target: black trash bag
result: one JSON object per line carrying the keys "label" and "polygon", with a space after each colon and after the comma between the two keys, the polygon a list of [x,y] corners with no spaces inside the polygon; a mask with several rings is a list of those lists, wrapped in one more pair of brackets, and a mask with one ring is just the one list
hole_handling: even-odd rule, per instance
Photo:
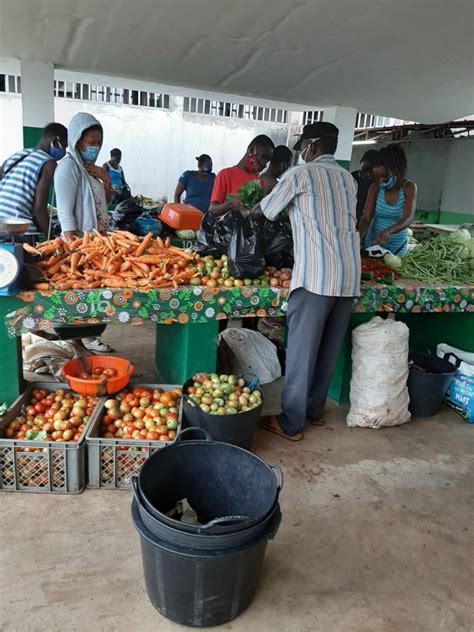
{"label": "black trash bag", "polygon": [[239,213],[234,216],[234,225],[228,249],[228,268],[231,275],[236,278],[241,279],[247,278],[252,279],[259,277],[264,271],[265,267],[265,259],[261,237],[260,222],[251,216],[246,217]]}
{"label": "black trash bag", "polygon": [[275,267],[278,269],[285,268],[292,268],[294,263],[293,246],[293,239],[290,221],[286,219],[274,221],[264,220],[261,228],[262,240],[265,258],[267,265]]}
{"label": "black trash bag", "polygon": [[216,221],[210,213],[207,213],[202,219],[199,231],[197,233],[197,238],[195,246],[195,251],[199,254],[205,256],[211,256],[216,257],[220,256],[215,240],[215,231]]}

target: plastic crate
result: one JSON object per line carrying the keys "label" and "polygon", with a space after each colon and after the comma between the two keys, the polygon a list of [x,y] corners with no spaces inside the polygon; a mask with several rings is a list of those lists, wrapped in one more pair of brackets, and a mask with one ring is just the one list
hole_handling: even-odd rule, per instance
{"label": "plastic crate", "polygon": [[[20,415],[24,406],[28,405],[33,389],[37,388],[46,390],[50,392],[62,387],[70,393],[67,384],[51,382],[37,382],[30,385],[26,390],[12,405],[3,418],[1,425],[0,440],[0,491],[14,491],[46,493],[77,494],[83,491],[86,482],[85,455],[86,450],[85,443],[86,432],[93,423],[100,408],[100,401],[95,408],[85,429],[80,440],[74,443],[61,443],[42,441],[21,440],[4,438],[3,433],[8,423]],[[42,449],[41,453],[25,451],[26,448]]]}
{"label": "plastic crate", "polygon": [[[99,410],[86,435],[88,470],[88,480],[87,487],[97,489],[130,489],[130,478],[139,472],[146,459],[155,451],[172,445],[174,441],[167,442],[157,441],[118,439],[99,437],[100,423],[105,413],[105,398],[99,402]],[[166,391],[182,387],[177,385],[146,384],[130,382],[126,390],[133,390],[133,388],[147,388],[151,389],[160,388]],[[182,399],[181,401],[178,417],[177,437],[181,429],[182,413]]]}

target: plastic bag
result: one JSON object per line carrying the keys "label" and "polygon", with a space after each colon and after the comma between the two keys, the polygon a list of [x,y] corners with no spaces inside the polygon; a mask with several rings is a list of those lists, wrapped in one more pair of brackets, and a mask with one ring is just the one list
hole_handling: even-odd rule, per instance
{"label": "plastic bag", "polygon": [[163,231],[163,226],[160,221],[145,215],[136,219],[137,235],[144,236],[151,232],[155,237],[160,235]]}
{"label": "plastic bag", "polygon": [[275,345],[262,334],[253,330],[236,328],[230,328],[222,332],[219,339],[224,341],[233,354],[232,363],[232,372],[236,374],[254,374],[261,384],[267,384],[281,377],[281,368]]}
{"label": "plastic bag", "polygon": [[461,350],[443,343],[437,345],[436,353],[438,357],[444,358],[451,362],[457,366],[457,370],[448,390],[445,402],[464,418],[469,423],[474,423],[474,353],[465,352]]}
{"label": "plastic bag", "polygon": [[211,256],[218,257],[218,249],[214,239],[215,227],[215,220],[211,214],[209,212],[202,218],[201,225],[196,237],[195,252],[204,256]]}
{"label": "plastic bag", "polygon": [[240,279],[248,278],[253,279],[261,275],[265,268],[265,260],[259,226],[259,222],[252,217],[238,213],[234,218],[234,223],[227,254],[228,258],[228,268],[231,276]]}
{"label": "plastic bag", "polygon": [[409,421],[411,417],[408,407],[409,399],[407,384],[408,375],[409,329],[404,323],[390,319],[385,320],[379,317],[374,317],[370,321],[355,328],[352,333],[352,375],[350,387],[350,410],[346,420],[349,427],[356,426],[374,428],[399,425]]}
{"label": "plastic bag", "polygon": [[265,259],[267,264],[278,269],[287,267],[292,268],[294,263],[293,250],[293,239],[291,225],[289,220],[278,220],[273,222],[268,220],[264,220],[261,229],[263,247]]}

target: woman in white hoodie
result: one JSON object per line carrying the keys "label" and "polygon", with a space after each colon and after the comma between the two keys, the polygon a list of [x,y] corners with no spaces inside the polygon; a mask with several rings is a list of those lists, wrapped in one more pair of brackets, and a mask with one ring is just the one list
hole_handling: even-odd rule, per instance
{"label": "woman in white hoodie", "polygon": [[98,156],[103,142],[103,130],[98,120],[92,115],[85,113],[78,113],[71,119],[68,129],[68,148],[66,156],[59,164],[55,173],[54,179],[58,216],[63,234],[66,239],[70,239],[81,233],[95,229],[103,232],[108,229],[108,217],[107,204],[111,196],[111,183],[110,178],[106,170],[95,165]]}
{"label": "woman in white hoodie", "polygon": [[[54,176],[54,181],[58,216],[64,238],[71,239],[85,231],[98,230],[104,233],[108,228],[108,218],[107,203],[111,195],[111,184],[109,175],[104,169],[95,165],[103,142],[103,130],[98,120],[88,113],[78,113],[71,119],[68,129],[68,147],[66,155],[59,163]],[[101,353],[109,353],[114,350],[99,338],[82,338],[83,345],[89,350]]]}

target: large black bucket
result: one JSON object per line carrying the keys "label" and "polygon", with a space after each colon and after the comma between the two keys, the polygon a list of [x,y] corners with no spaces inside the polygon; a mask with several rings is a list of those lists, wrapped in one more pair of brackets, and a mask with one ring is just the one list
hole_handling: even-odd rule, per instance
{"label": "large black bucket", "polygon": [[[250,451],[263,409],[263,403],[259,406],[248,411],[230,415],[210,415],[201,410],[199,406],[194,404],[186,395],[183,399],[183,422],[185,427],[196,427],[201,428],[207,432],[214,440],[231,444],[245,449]],[[188,387],[192,386],[192,380],[188,380],[183,387],[183,393],[186,394]]]}
{"label": "large black bucket", "polygon": [[[171,527],[191,533],[204,533],[209,534],[230,533],[245,529],[262,521],[274,510],[283,481],[283,473],[277,465],[270,466],[253,454],[241,448],[229,444],[208,440],[182,440],[194,431],[205,434],[200,428],[183,430],[175,443],[167,448],[153,453],[141,468],[138,480],[141,503],[152,516]],[[177,502],[185,498],[197,514],[200,525],[192,525],[179,522],[165,515],[176,506]],[[279,474],[279,483],[274,472]]]}
{"label": "large black bucket", "polygon": [[241,546],[220,550],[200,550],[170,545],[151,533],[140,518],[136,501],[132,506],[132,519],[140,537],[145,583],[148,596],[154,607],[164,616],[173,621],[183,625],[195,627],[207,627],[221,625],[232,620],[245,611],[254,598],[258,579],[265,553],[268,540],[275,536],[279,527],[281,516],[276,512],[270,525],[252,541]]}
{"label": "large black bucket", "polygon": [[441,406],[457,368],[447,360],[436,356],[416,353],[410,353],[409,358],[416,366],[420,367],[423,371],[416,370],[415,368],[410,368],[408,382],[408,387],[410,399],[409,409],[414,417],[423,416],[431,416],[437,413]]}

